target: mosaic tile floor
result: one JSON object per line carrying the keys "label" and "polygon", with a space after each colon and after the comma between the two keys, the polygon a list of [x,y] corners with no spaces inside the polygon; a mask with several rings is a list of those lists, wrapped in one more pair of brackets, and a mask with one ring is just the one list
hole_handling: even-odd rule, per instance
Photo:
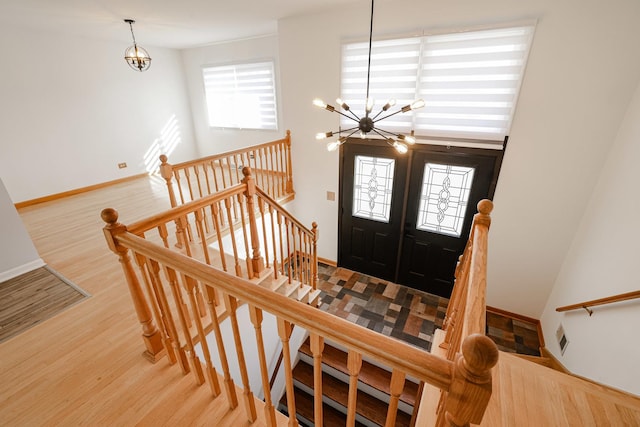
{"label": "mosaic tile floor", "polygon": [[[319,263],[318,286],[321,290],[321,309],[325,311],[367,328],[427,350],[431,349],[431,341],[435,328],[441,328],[447,309],[448,299],[338,267],[338,268]],[[513,319],[489,312],[487,318],[488,335],[494,340],[500,350],[535,355],[539,355],[539,346],[536,325]]]}

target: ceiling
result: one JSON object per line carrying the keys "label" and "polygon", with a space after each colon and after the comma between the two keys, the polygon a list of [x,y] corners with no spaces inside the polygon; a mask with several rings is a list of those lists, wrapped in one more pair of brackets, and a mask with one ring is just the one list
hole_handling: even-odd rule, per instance
{"label": "ceiling", "polygon": [[275,33],[278,19],[318,11],[339,4],[355,3],[360,0],[132,0],[0,0],[0,24],[26,27],[31,30],[54,31],[72,36],[131,42],[131,36],[127,25],[122,20],[126,18],[135,19],[134,30],[138,42],[143,46],[158,46],[172,48],[185,48]]}

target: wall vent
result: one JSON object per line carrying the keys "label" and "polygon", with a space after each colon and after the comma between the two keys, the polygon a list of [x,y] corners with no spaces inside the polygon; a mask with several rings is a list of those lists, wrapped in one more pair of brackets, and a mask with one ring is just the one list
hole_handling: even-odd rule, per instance
{"label": "wall vent", "polygon": [[563,327],[561,323],[556,332],[556,336],[561,352],[562,356],[563,355],[568,344],[568,341]]}

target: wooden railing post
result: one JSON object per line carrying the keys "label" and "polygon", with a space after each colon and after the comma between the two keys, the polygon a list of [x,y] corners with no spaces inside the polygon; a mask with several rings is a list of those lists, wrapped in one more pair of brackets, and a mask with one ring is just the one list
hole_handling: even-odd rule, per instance
{"label": "wooden railing post", "polygon": [[171,164],[167,163],[168,159],[166,155],[162,154],[159,158],[161,162],[159,168],[161,176],[165,179],[170,199],[171,207],[176,207],[177,203],[173,186],[172,182],[173,172],[173,168]]}
{"label": "wooden railing post", "polygon": [[446,425],[453,427],[460,427],[469,426],[470,423],[479,424],[488,405],[492,390],[492,383],[491,368],[497,363],[499,354],[496,344],[487,336],[479,334],[474,334],[467,337],[462,344],[462,355],[458,355],[455,365],[452,382],[449,389],[444,409],[445,413]]}
{"label": "wooden railing post", "polygon": [[134,270],[132,264],[128,249],[118,244],[114,236],[127,231],[126,226],[118,222],[118,212],[114,209],[108,208],[101,211],[101,217],[106,224],[103,230],[108,247],[118,256],[124,273],[137,316],[142,328],[142,336],[146,349],[142,356],[154,363],[166,354],[163,344],[161,335],[153,320],[149,306]]}
{"label": "wooden railing post", "polygon": [[287,169],[286,174],[286,191],[289,195],[294,193],[293,184],[292,169],[291,146],[291,131],[287,129],[285,138],[286,150],[285,148],[286,154]]}
{"label": "wooden railing post", "polygon": [[251,174],[251,169],[246,166],[242,170],[244,177],[241,182],[246,185],[247,189],[245,193],[247,204],[247,211],[249,222],[252,250],[251,260],[254,277],[259,277],[261,273],[265,268],[264,261],[260,253],[260,243],[256,219],[254,202],[256,191],[255,182]]}

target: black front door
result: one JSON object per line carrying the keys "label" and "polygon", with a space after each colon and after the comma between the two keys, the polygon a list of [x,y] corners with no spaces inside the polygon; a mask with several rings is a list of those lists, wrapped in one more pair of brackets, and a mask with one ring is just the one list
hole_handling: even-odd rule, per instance
{"label": "black front door", "polygon": [[339,265],[355,271],[362,272],[380,278],[393,281],[396,273],[398,244],[400,240],[403,211],[403,196],[407,171],[408,157],[397,154],[395,150],[386,144],[382,145],[361,144],[356,140],[344,145],[342,149],[343,161],[341,170],[343,183],[341,194],[341,207]]}
{"label": "black front door", "polygon": [[397,279],[399,283],[440,296],[449,297],[453,287],[455,267],[468,239],[473,216],[477,211],[476,205],[480,200],[493,196],[492,186],[496,157],[465,153],[422,151],[414,153],[412,160],[406,212],[401,247],[401,253]]}
{"label": "black front door", "polygon": [[492,198],[502,157],[502,151],[428,146],[415,146],[406,155],[401,155],[384,143],[357,140],[346,143],[342,148],[341,181],[341,211],[339,227],[339,244],[338,265],[383,279],[388,280],[441,296],[449,297],[453,286],[455,266],[467,240],[477,202],[484,198]]}

